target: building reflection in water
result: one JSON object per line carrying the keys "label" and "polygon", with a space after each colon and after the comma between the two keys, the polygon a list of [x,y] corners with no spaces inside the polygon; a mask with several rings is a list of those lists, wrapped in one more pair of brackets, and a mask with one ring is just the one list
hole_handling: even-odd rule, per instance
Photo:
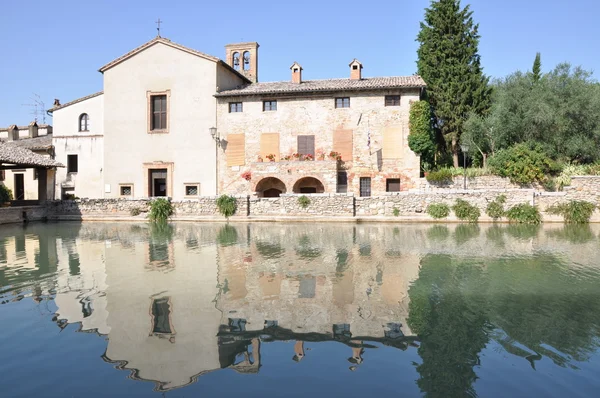
{"label": "building reflection in water", "polygon": [[[437,229],[342,225],[302,225],[258,224],[240,227],[184,224],[157,229],[146,225],[106,224],[60,224],[28,228],[27,232],[0,240],[0,281],[3,286],[14,286],[11,297],[23,297],[18,288],[20,280],[34,280],[33,299],[40,300],[53,294],[57,307],[55,321],[60,328],[78,322],[81,332],[93,332],[107,336],[107,347],[102,359],[129,373],[131,378],[155,382],[156,390],[164,391],[188,385],[204,374],[230,368],[240,373],[258,373],[264,364],[261,354],[265,344],[280,341],[290,342],[289,359],[297,363],[311,361],[306,345],[328,342],[346,345],[347,349],[338,364],[354,372],[368,359],[370,348],[384,345],[401,350],[421,345],[409,325],[409,307],[413,310],[411,325],[417,325],[424,343],[435,338],[435,330],[426,328],[441,319],[417,312],[424,308],[433,314],[439,306],[459,296],[460,286],[447,284],[457,276],[436,279],[443,269],[455,270],[442,255],[437,265],[429,253],[451,247],[466,254],[499,249],[488,244],[490,228],[462,240],[458,248],[450,231]],[[532,252],[532,240],[512,240],[501,232],[503,249],[512,254]],[[485,325],[487,303],[472,301],[485,296],[469,294],[465,305],[480,309],[481,323]],[[557,245],[550,233],[534,241],[540,247]],[[418,370],[423,372],[444,365],[425,358]],[[480,348],[475,347],[464,362],[476,363]],[[463,391],[468,391],[474,375],[468,373]],[[584,246],[569,255],[589,256]],[[482,347],[489,337],[484,333],[477,342]],[[423,357],[429,351],[421,346],[418,350]],[[451,295],[442,295],[445,282]],[[471,278],[486,277],[479,270]],[[483,280],[468,286],[486,286]],[[430,298],[439,296],[445,299],[432,302]],[[20,272],[11,272],[10,267],[18,267]],[[421,389],[438,389],[438,384]],[[462,359],[453,356],[459,367]],[[408,298],[411,285],[413,302]],[[429,381],[422,375],[422,384]]]}

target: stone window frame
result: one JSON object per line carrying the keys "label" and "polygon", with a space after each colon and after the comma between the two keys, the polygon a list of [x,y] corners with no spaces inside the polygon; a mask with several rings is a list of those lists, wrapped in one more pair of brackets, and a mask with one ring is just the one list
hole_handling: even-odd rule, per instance
{"label": "stone window frame", "polygon": [[385,107],[392,106],[400,106],[401,104],[401,95],[399,94],[396,94],[392,95],[386,95],[384,98],[384,105]]}
{"label": "stone window frame", "polygon": [[149,171],[152,169],[167,169],[167,197],[172,198],[173,196],[173,176],[174,162],[163,162],[157,161],[153,162],[143,163],[143,167],[144,189],[145,195],[149,195],[150,184],[149,177]]}
{"label": "stone window frame", "polygon": [[338,109],[346,109],[351,107],[351,104],[350,97],[335,97],[334,102],[335,100],[335,108]]}
{"label": "stone window frame", "polygon": [[[201,184],[198,182],[194,182],[192,183],[184,183],[184,197],[189,198],[196,198],[200,196],[200,190]],[[188,187],[195,187],[197,190],[197,194],[195,195],[188,195],[188,190],[187,192]]]}
{"label": "stone window frame", "polygon": [[[263,100],[263,112],[266,112],[277,111],[277,105],[278,107],[277,100]],[[268,103],[268,107],[267,105]]]}
{"label": "stone window frame", "polygon": [[[134,195],[134,184],[132,183],[120,183],[119,186],[119,196],[122,197],[133,197]],[[128,195],[123,194],[123,188],[126,188],[124,187],[129,187],[131,193]]]}
{"label": "stone window frame", "polygon": [[[147,134],[168,134],[170,129],[170,123],[171,107],[170,105],[171,89],[160,91],[146,91],[147,103]],[[152,129],[153,110],[152,109],[152,99],[157,96],[166,96],[166,129]]]}
{"label": "stone window frame", "polygon": [[[401,192],[402,188],[402,181],[400,177],[389,177],[385,179],[385,182],[386,192]],[[395,189],[394,191],[390,190],[389,189],[390,180],[392,180],[397,181],[398,185],[398,190],[396,191]]]}
{"label": "stone window frame", "polygon": [[229,113],[242,113],[243,111],[243,102],[239,101],[233,101],[228,103],[228,109]]}

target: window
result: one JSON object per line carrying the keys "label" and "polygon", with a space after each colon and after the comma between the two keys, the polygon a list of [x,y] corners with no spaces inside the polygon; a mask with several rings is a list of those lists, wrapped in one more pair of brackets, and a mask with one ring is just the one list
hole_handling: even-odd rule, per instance
{"label": "window", "polygon": [[199,184],[186,184],[185,187],[185,196],[198,196],[199,194]]}
{"label": "window", "polygon": [[133,196],[133,185],[121,185],[120,188],[120,195],[123,196]]}
{"label": "window", "polygon": [[151,98],[151,130],[167,130],[167,95],[152,95]]}
{"label": "window", "polygon": [[80,115],[79,120],[79,132],[85,132],[89,131],[89,118],[88,114],[84,113]]}
{"label": "window", "polygon": [[392,179],[386,179],[386,192],[399,192],[400,190],[400,179],[398,178],[394,178]]}
{"label": "window", "polygon": [[303,155],[311,155],[314,159],[315,153],[315,135],[299,135],[297,138],[298,148],[297,153]]}
{"label": "window", "polygon": [[250,53],[249,51],[245,51],[243,54],[243,70],[246,71],[250,70]]}
{"label": "window", "polygon": [[170,317],[171,311],[169,299],[167,296],[166,298],[154,299],[152,303],[153,329],[153,333],[162,334],[172,334],[172,330],[170,321]]}
{"label": "window", "polygon": [[240,56],[239,52],[234,52],[232,57],[233,61],[233,68],[237,71],[241,70],[240,69]]}
{"label": "window", "polygon": [[350,98],[348,97],[342,97],[340,98],[335,98],[335,108],[349,108],[350,106]]}
{"label": "window", "polygon": [[229,103],[229,112],[232,113],[236,113],[241,112],[243,111],[242,102],[233,102]]}
{"label": "window", "polygon": [[263,111],[276,111],[277,109],[277,101],[275,100],[271,100],[269,101],[263,101]]}
{"label": "window", "polygon": [[337,193],[347,193],[347,172],[345,171],[338,171],[337,176]]}
{"label": "window", "polygon": [[77,173],[78,171],[78,155],[68,155],[67,158],[67,172],[70,173]]}
{"label": "window", "polygon": [[385,96],[385,106],[400,106],[400,95],[387,95],[389,96]]}
{"label": "window", "polygon": [[6,177],[5,176],[5,170],[0,170],[0,181],[4,181]]}
{"label": "window", "polygon": [[360,177],[360,197],[367,197],[371,196],[371,178],[369,177]]}

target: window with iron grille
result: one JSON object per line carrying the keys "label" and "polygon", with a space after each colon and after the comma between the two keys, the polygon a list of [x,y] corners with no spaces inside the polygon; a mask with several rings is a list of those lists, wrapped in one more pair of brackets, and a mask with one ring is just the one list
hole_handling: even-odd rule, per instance
{"label": "window with iron grille", "polygon": [[277,101],[275,100],[270,100],[268,101],[263,101],[263,111],[276,111],[277,109]]}
{"label": "window with iron grille", "polygon": [[67,172],[70,173],[77,173],[78,171],[78,155],[67,155]]}
{"label": "window with iron grille", "polygon": [[389,96],[385,96],[385,106],[400,106],[400,95],[387,95]]}
{"label": "window with iron grille", "polygon": [[370,197],[371,195],[371,178],[369,177],[360,177],[360,196],[363,197]]}
{"label": "window with iron grille", "polygon": [[398,178],[393,178],[391,179],[386,179],[386,192],[399,192],[400,190],[400,179]]}
{"label": "window with iron grille", "polygon": [[151,97],[151,130],[167,130],[167,95],[155,95]]}
{"label": "window with iron grille", "polygon": [[198,196],[199,192],[199,188],[198,185],[186,185],[185,188],[185,195],[188,196]]}
{"label": "window with iron grille", "polygon": [[229,105],[229,112],[231,113],[235,113],[242,112],[243,110],[242,102],[230,102]]}
{"label": "window with iron grille", "polygon": [[123,185],[121,186],[120,187],[120,195],[123,196],[132,196],[133,188],[131,185]]}
{"label": "window with iron grille", "polygon": [[335,108],[349,108],[350,106],[350,98],[348,97],[341,97],[339,98],[335,98]]}

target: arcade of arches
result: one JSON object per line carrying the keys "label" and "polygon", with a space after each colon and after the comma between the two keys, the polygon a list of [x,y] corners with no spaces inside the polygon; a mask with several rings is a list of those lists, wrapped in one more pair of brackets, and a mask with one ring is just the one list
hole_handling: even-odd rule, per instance
{"label": "arcade of arches", "polygon": [[[260,197],[278,197],[282,194],[286,194],[287,190],[285,183],[279,179],[274,177],[268,177],[259,181],[255,190],[256,194]],[[304,177],[295,182],[292,191],[294,193],[324,193],[325,189],[323,183],[315,177]]]}

